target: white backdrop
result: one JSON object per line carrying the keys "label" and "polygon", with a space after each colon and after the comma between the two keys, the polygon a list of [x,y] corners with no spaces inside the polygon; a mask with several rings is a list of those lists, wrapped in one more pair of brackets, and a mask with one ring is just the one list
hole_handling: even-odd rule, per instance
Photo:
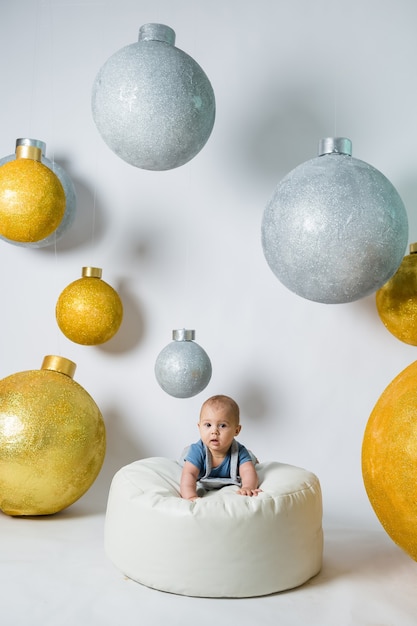
{"label": "white backdrop", "polygon": [[[306,467],[317,474],[322,484],[326,520],[379,525],[364,492],[360,463],[362,436],[371,410],[388,383],[416,358],[416,348],[402,343],[386,330],[377,314],[374,295],[346,305],[321,305],[296,296],[279,283],[265,262],[260,241],[262,210],[280,179],[298,164],[316,156],[319,138],[344,135],[353,141],[353,155],[381,170],[399,191],[409,213],[410,243],[417,240],[417,129],[416,34],[417,6],[413,0],[246,0],[102,0],[0,0],[0,39],[3,51],[0,67],[0,156],[12,154],[19,136],[45,141],[47,158],[56,160],[74,180],[78,198],[75,224],[55,247],[33,250],[0,242],[1,342],[0,378],[22,370],[39,369],[46,354],[59,354],[77,362],[75,378],[93,397],[102,411],[108,434],[108,449],[103,471],[83,500],[103,512],[110,481],[118,467],[145,456],[177,457],[184,445],[196,439],[198,410],[204,398],[216,393],[231,394],[241,406],[243,428],[239,438],[263,460],[277,460]],[[117,50],[137,40],[139,27],[151,21],[167,24],[176,31],[176,45],[194,58],[208,75],[216,95],[217,110],[215,126],[207,145],[191,162],[170,172],[149,172],[135,168],[118,158],[104,143],[94,125],[90,106],[92,82],[101,65]],[[55,318],[55,303],[64,286],[81,276],[82,266],[102,267],[104,280],[116,288],[123,301],[125,314],[120,332],[106,344],[93,348],[74,344],[59,331]],[[154,361],[176,328],[196,329],[196,340],[210,356],[214,372],[209,387],[192,399],[176,399],[163,392],[154,378]]]}

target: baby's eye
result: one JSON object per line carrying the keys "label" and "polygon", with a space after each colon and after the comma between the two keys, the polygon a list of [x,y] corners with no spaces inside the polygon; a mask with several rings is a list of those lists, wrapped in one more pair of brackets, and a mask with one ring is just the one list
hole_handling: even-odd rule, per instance
{"label": "baby's eye", "polygon": [[207,428],[211,428],[211,424],[210,423],[206,423],[203,425]]}
{"label": "baby's eye", "polygon": [[219,428],[222,429],[227,428],[227,424],[219,424]]}

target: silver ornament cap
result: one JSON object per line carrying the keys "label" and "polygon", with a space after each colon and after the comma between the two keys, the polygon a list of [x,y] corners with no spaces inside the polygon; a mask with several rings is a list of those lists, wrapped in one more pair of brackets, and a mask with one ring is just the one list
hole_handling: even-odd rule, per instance
{"label": "silver ornament cap", "polygon": [[175,46],[175,32],[168,25],[150,23],[140,27],[138,42],[124,47],[112,55],[100,69],[94,81],[92,92],[92,115],[98,130],[108,147],[123,160],[136,167],[149,170],[169,170],[185,164],[197,155],[206,143],[212,131],[215,118],[215,97],[211,83],[201,67],[187,54]]}
{"label": "silver ornament cap", "polygon": [[262,222],[262,247],[267,262],[278,279],[289,289],[301,297],[321,303],[345,303],[357,300],[376,291],[391,278],[401,264],[408,241],[408,218],[402,199],[390,181],[379,171],[365,162],[351,157],[352,147],[349,138],[323,138],[319,145],[319,156],[303,163],[290,172],[277,186],[264,211]]}
{"label": "silver ornament cap", "polygon": [[207,386],[211,378],[212,372],[211,362],[206,352],[195,341],[195,330],[179,329],[172,332],[173,341],[160,352],[155,362],[155,375],[158,383],[163,390],[170,395],[177,398],[187,398],[195,396]]}

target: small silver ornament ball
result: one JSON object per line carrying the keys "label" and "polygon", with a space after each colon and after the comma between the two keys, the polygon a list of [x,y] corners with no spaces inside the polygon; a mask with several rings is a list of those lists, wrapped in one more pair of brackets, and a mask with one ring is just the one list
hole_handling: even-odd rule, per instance
{"label": "small silver ornament ball", "polygon": [[173,330],[173,341],[164,348],[157,357],[155,365],[155,375],[158,383],[163,390],[170,395],[177,398],[187,398],[195,396],[207,386],[211,378],[212,370],[210,359],[204,350],[194,341],[195,330]]}
{"label": "small silver ornament ball", "polygon": [[320,141],[319,156],[296,167],[279,183],[264,211],[262,222],[262,246],[265,257],[272,271],[286,287],[301,297],[321,303],[345,303],[357,300],[376,291],[392,277],[402,262],[408,241],[408,221],[405,207],[397,191],[385,176],[370,165],[351,156],[351,141],[345,138],[327,138]]}
{"label": "small silver ornament ball", "polygon": [[[19,146],[31,146],[40,148],[41,152],[41,163],[50,169],[59,179],[63,187],[66,200],[64,216],[57,229],[47,237],[41,240],[33,242],[18,242],[7,238],[0,235],[0,239],[6,242],[17,246],[31,248],[43,248],[54,244],[60,240],[73,223],[76,211],[76,193],[74,185],[71,179],[64,169],[54,161],[52,161],[45,156],[46,146],[45,142],[36,139],[26,138],[18,138],[16,141],[16,148]],[[0,159],[0,167],[4,164],[15,159],[17,154],[11,154]]]}
{"label": "small silver ornament ball", "polygon": [[196,156],[208,140],[214,124],[215,114],[215,96],[210,82],[201,67],[186,53],[174,46],[176,33],[169,27],[161,24],[146,24],[140,28],[138,42],[124,47],[111,56],[98,72],[92,88],[92,115],[98,130],[108,147],[127,163],[146,170],[168,170],[181,166]]}

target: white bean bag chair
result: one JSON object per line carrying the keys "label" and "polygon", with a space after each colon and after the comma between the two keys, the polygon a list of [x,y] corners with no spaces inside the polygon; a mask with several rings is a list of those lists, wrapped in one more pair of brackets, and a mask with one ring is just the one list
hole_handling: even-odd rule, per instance
{"label": "white bean bag chair", "polygon": [[179,492],[181,468],[177,462],[166,458],[154,457],[137,461],[120,469],[113,478],[109,494],[105,524],[105,550],[108,557],[118,569],[128,577],[151,588],[182,595],[205,597],[248,597],[265,595],[299,586],[319,572],[322,564],[323,543],[321,490],[318,478],[308,470],[276,462],[260,463],[257,467],[262,493],[255,497],[237,495],[237,486],[226,486],[218,490],[207,492],[195,502],[182,499]]}

